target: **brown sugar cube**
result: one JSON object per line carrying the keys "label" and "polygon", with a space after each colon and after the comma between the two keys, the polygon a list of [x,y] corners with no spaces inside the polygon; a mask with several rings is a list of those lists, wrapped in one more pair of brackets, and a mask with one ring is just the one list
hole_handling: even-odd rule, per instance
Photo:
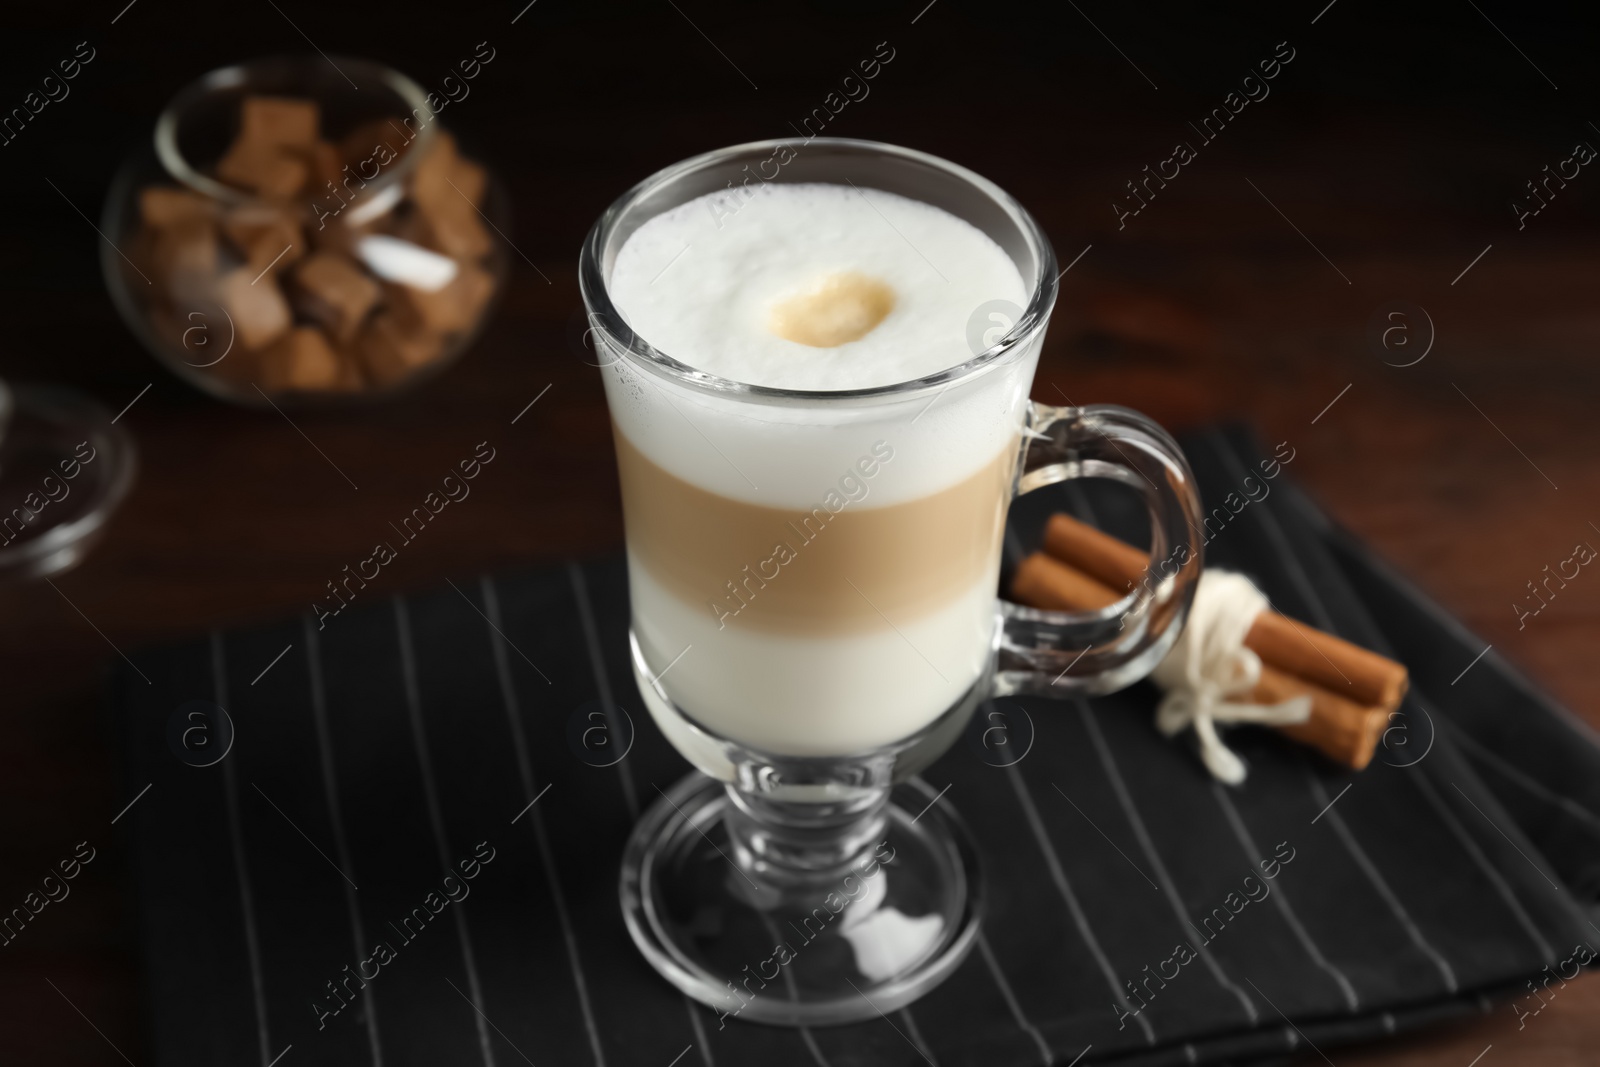
{"label": "brown sugar cube", "polygon": [[200,220],[168,227],[155,231],[151,260],[157,282],[164,287],[174,304],[180,308],[209,297],[212,285],[219,271],[219,243],[216,228],[209,220]]}
{"label": "brown sugar cube", "polygon": [[[244,348],[242,344],[236,343],[223,356],[223,348],[226,344],[225,323],[219,329],[208,323],[211,327],[205,346],[199,344],[200,334],[194,334],[180,353],[181,357],[202,372],[235,384],[251,396],[256,395],[251,384],[261,382],[263,353]],[[191,321],[190,325],[200,324],[202,320],[197,318]]]}
{"label": "brown sugar cube", "polygon": [[290,328],[292,316],[289,305],[272,276],[260,277],[256,284],[251,284],[258,274],[247,267],[240,267],[223,275],[218,282],[217,299],[230,318],[239,344],[248,349],[262,349],[282,335]]}
{"label": "brown sugar cube", "polygon": [[453,200],[438,202],[430,207],[420,204],[425,239],[424,243],[445,254],[464,260],[476,260],[486,255],[492,249],[492,239],[477,210],[470,202],[452,192]]}
{"label": "brown sugar cube", "polygon": [[487,187],[487,172],[482,166],[458,154],[456,158],[451,179],[456,188],[475,206],[481,206]]}
{"label": "brown sugar cube", "polygon": [[[432,205],[464,199],[475,206],[481,205],[487,183],[487,173],[483,167],[456,152],[453,141],[438,142],[418,164],[415,176],[414,195],[425,210]],[[441,131],[440,138],[450,136]]]}
{"label": "brown sugar cube", "polygon": [[358,340],[356,350],[367,376],[376,384],[385,385],[405,377],[443,354],[443,340],[439,336],[408,328],[393,313],[381,312],[372,318]]}
{"label": "brown sugar cube", "polygon": [[463,263],[457,277],[439,290],[429,291],[411,287],[394,287],[398,297],[397,314],[402,325],[410,329],[439,334],[463,331],[471,327],[485,308],[493,292],[494,278],[485,270],[469,263]]}
{"label": "brown sugar cube", "polygon": [[[365,123],[355,128],[340,141],[339,150],[342,164],[349,164],[351,173],[359,173],[367,180],[372,180],[371,169],[374,164],[381,170],[388,168],[406,152],[414,136],[399,119],[380,119]],[[367,162],[365,169],[360,166]]]}
{"label": "brown sugar cube", "polygon": [[320,140],[305,154],[311,171],[306,192],[312,200],[312,215],[325,226],[331,224],[331,219],[338,216],[361,189],[362,183],[358,177],[352,178],[345,170],[345,158],[341,147],[330,141]]}
{"label": "brown sugar cube", "polygon": [[319,139],[305,154],[311,170],[310,182],[313,193],[326,192],[327,184],[331,182],[337,185],[341,177],[343,162],[338,148],[329,141]]}
{"label": "brown sugar cube", "polygon": [[207,220],[161,229],[154,236],[152,262],[158,272],[169,277],[175,273],[214,274],[218,271],[219,253],[216,227]]}
{"label": "brown sugar cube", "polygon": [[425,217],[415,205],[403,204],[395,212],[384,232],[388,235],[428,250],[430,239],[429,226]]}
{"label": "brown sugar cube", "polygon": [[[417,163],[413,176],[413,195],[424,208],[451,199],[460,199],[462,195],[472,193],[457,181],[456,162],[459,157],[453,136],[441,127],[436,132],[432,143]],[[451,181],[460,188],[460,192],[451,187]]]}
{"label": "brown sugar cube", "polygon": [[362,238],[379,231],[381,226],[388,222],[387,216],[360,224],[351,223],[352,214],[348,212],[338,215],[329,214],[321,220],[321,228],[314,222],[308,225],[305,233],[316,250],[359,260],[357,245]]}
{"label": "brown sugar cube", "polygon": [[354,338],[367,314],[377,302],[382,292],[379,284],[351,260],[330,252],[317,252],[305,260],[294,273],[299,289],[306,297],[312,316],[322,322],[332,336],[345,344]]}
{"label": "brown sugar cube", "polygon": [[340,359],[323,332],[314,327],[303,326],[292,329],[262,354],[260,370],[263,388],[269,391],[322,391],[338,388],[342,375]]}
{"label": "brown sugar cube", "polygon": [[318,139],[319,117],[318,105],[312,100],[285,97],[249,96],[242,101],[240,131],[236,144],[249,144],[253,146],[309,149]]}
{"label": "brown sugar cube", "polygon": [[340,353],[339,366],[339,377],[334,389],[340,392],[358,392],[366,389],[367,381],[360,359],[355,353],[345,351]]}
{"label": "brown sugar cube", "polygon": [[216,169],[217,176],[226,182],[268,198],[281,200],[291,198],[305,186],[310,173],[309,164],[303,157],[268,146],[263,146],[240,139],[219,162]]}
{"label": "brown sugar cube", "polygon": [[306,248],[306,242],[296,219],[291,212],[266,205],[246,205],[230,210],[224,217],[221,230],[243,257],[247,265],[258,272],[272,267],[275,271],[286,267],[302,257]]}
{"label": "brown sugar cube", "polygon": [[310,188],[310,209],[305,232],[314,247],[336,250],[346,255],[353,255],[352,249],[357,239],[389,223],[390,212],[379,212],[377,218],[366,218],[365,213],[357,208],[364,207],[367,201],[361,199],[360,186],[352,182],[348,187],[336,181],[332,190],[326,185]]}
{"label": "brown sugar cube", "polygon": [[145,225],[153,227],[165,227],[187,223],[207,222],[215,216],[215,205],[213,201],[191,190],[173,187],[152,186],[141,189],[139,194],[140,216]]}
{"label": "brown sugar cube", "polygon": [[413,177],[412,194],[423,222],[424,241],[433,248],[459,258],[476,259],[486,254],[492,246],[492,240],[476,207],[483,200],[487,185],[487,175],[484,168],[460,155],[450,134],[441,129],[427,154],[419,161]]}

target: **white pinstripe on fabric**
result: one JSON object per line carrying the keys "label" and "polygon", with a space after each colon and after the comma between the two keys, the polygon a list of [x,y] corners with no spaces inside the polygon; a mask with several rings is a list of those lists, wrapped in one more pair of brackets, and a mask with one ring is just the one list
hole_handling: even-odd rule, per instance
{"label": "white pinstripe on fabric", "polygon": [[1331,801],[1322,785],[1306,762],[1302,760],[1302,770],[1316,802],[1320,804],[1328,821],[1354,860],[1374,887],[1400,920],[1411,941],[1438,969],[1448,991],[1453,994],[1459,991],[1459,984],[1453,968],[1445,957],[1426,940],[1417,925],[1383,876],[1360,846],[1338,811],[1331,807]]}
{"label": "white pinstripe on fabric", "polygon": [[1519,925],[1538,949],[1546,963],[1556,964],[1557,957],[1550,944],[1536,926],[1512,889],[1490,862],[1480,847],[1446,805],[1425,774],[1408,775],[1459,843],[1488,879],[1497,893],[1505,903]]}
{"label": "white pinstripe on fabric", "polygon": [[[818,1045],[809,1027],[802,1025],[793,1027],[818,1067],[831,1067],[830,1063]],[[798,993],[796,982],[789,968],[780,966],[779,970],[791,1001],[797,999]],[[761,919],[774,943],[784,942],[784,935],[777,929],[769,914],[762,913]]]}
{"label": "white pinstripe on fabric", "polygon": [[[268,1067],[271,1061],[269,1028],[252,887],[243,842],[237,799],[237,783],[232,761],[225,757],[221,760],[224,789],[224,804],[229,832],[229,839],[239,891],[243,925],[248,957],[259,1048],[262,1067]],[[226,711],[228,700],[228,685],[223,641],[220,633],[213,631],[209,634],[215,702]]]}
{"label": "white pinstripe on fabric", "polygon": [[[612,736],[622,736],[615,728],[617,707],[614,700],[585,579],[580,566],[569,562],[568,568],[597,690],[607,722],[612,728]],[[630,818],[636,822],[640,811],[635,788],[624,762],[620,760],[616,765]]]}
{"label": "white pinstripe on fabric", "polygon": [[[353,879],[355,870],[348,848],[337,785],[336,772],[328,726],[325,689],[322,675],[320,643],[310,615],[303,618],[307,651],[309,684],[324,791],[339,869]],[[382,1067],[382,1052],[376,1013],[375,994],[371,983],[362,983],[361,996],[373,1067]],[[365,935],[354,888],[347,882],[340,880],[352,931],[352,944],[358,961],[367,955]]]}
{"label": "white pinstripe on fabric", "polygon": [[977,946],[1018,1026],[1031,1037],[1038,1047],[1045,1067],[1050,1067],[1054,1062],[1054,1056],[1049,1044],[1038,1029],[1027,1019],[1009,983],[999,965],[988,943],[985,935],[980,928],[977,938]]}
{"label": "white pinstripe on fabric", "polygon": [[[1045,859],[1054,884],[1068,907],[1080,936],[1089,950],[1113,994],[1115,1000],[1129,1012],[1135,1011],[1118,983],[1115,973],[1091,928],[1061,864],[1023,779],[1016,765],[1004,768],[1028,823]],[[1155,1031],[1142,1010],[1132,1016],[1144,1034],[1148,1044],[1154,1045],[1156,1041]]]}
{"label": "white pinstripe on fabric", "polygon": [[698,1007],[690,998],[684,997],[684,1004],[695,1035],[695,1040],[700,1052],[705,1067],[714,1067],[714,1061]]}
{"label": "white pinstripe on fabric", "polygon": [[538,794],[525,734],[522,727],[520,708],[501,631],[504,627],[493,583],[486,575],[479,580],[483,594],[488,638],[512,738],[525,798],[531,806],[528,815],[546,880],[560,924],[569,965],[596,1067],[605,1067],[606,1062],[593,1012],[576,937],[541,813],[533,802]]}
{"label": "white pinstripe on fabric", "polygon": [[1467,751],[1469,757],[1485,764],[1546,804],[1558,808],[1582,822],[1589,831],[1600,838],[1600,817],[1569,797],[1558,795],[1512,765],[1473,738],[1463,730],[1453,735],[1453,741]]}
{"label": "white pinstripe on fabric", "polygon": [[[1080,700],[1074,702],[1110,781],[1147,859],[1151,864],[1171,908],[1180,922],[1193,929],[1192,920],[1132,798],[1108,745],[1085,702]],[[1229,979],[1203,940],[1195,949],[1219,985],[1239,999],[1252,1026],[1259,1021],[1259,1012],[1247,994]]]}
{"label": "white pinstripe on fabric", "polygon": [[906,1024],[909,1036],[925,1060],[933,1067],[938,1067],[937,1061],[931,1052],[929,1044],[920,1031],[908,1006],[899,1011]]}
{"label": "white pinstripe on fabric", "polygon": [[[410,633],[409,616],[403,598],[396,596],[393,601],[408,716],[422,780],[426,805],[441,867],[447,874],[452,872],[450,847],[439,802],[425,726],[422,719],[420,693],[417,685],[415,656]],[[457,932],[470,992],[479,1044],[485,1067],[496,1067],[484,1012],[482,993],[470,936],[463,909],[451,908]]]}
{"label": "white pinstripe on fabric", "polygon": [[[1341,990],[1350,1012],[1354,1013],[1359,1010],[1360,1002],[1353,985],[1343,971],[1326,958],[1298,917],[1293,908],[1283,884],[1279,883],[1270,897],[1316,966],[1330,976]],[[1211,789],[1234,833],[1253,865],[1259,866],[1265,858],[1256,844],[1221,783],[1212,780]]]}

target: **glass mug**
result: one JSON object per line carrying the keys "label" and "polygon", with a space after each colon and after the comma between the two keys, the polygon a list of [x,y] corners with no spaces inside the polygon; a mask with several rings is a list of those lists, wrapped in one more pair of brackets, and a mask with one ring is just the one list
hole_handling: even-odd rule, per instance
{"label": "glass mug", "polygon": [[[1146,676],[1175,642],[1188,612],[1201,566],[1197,496],[1186,460],[1168,434],[1146,417],[1120,406],[1051,407],[1027,399],[1058,282],[1055,254],[1033,218],[1005,192],[973,172],[921,152],[874,142],[818,138],[737,145],[674,164],[630,189],[601,216],[581,249],[580,282],[614,427],[626,528],[633,666],[644,703],[667,738],[698,770],[661,795],[636,826],[623,856],[619,893],[628,930],[652,966],[685,993],[729,1018],[792,1025],[845,1024],[899,1008],[933,987],[960,963],[976,938],[984,894],[976,847],[951,806],[915,775],[944,752],[986,698],[1022,692],[1066,697],[1113,691]],[[848,183],[928,202],[982,229],[1011,257],[1030,292],[1027,306],[995,321],[991,304],[974,309],[970,361],[921,379],[870,389],[806,391],[746,385],[694,370],[695,352],[662,352],[632,329],[608,288],[618,249],[650,217],[719,191],[718,226],[735,226],[753,174],[778,182]],[[1069,614],[1026,608],[996,599],[1005,513],[1014,495],[1077,476],[1112,478],[1144,495],[1151,518],[1153,560],[1183,560],[1100,612]]]}

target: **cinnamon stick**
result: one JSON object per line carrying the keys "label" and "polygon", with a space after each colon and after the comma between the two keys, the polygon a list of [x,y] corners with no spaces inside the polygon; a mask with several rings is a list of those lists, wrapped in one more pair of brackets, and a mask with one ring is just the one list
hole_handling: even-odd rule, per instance
{"label": "cinnamon stick", "polygon": [[[1341,764],[1359,770],[1369,764],[1393,708],[1388,706],[1363,705],[1312,681],[1268,664],[1264,656],[1261,678],[1244,700],[1259,704],[1275,704],[1303,694],[1311,699],[1311,717],[1304,723],[1274,727],[1291,738],[1312,747]],[[1043,553],[1033,553],[1018,566],[1012,582],[1012,595],[1017,601],[1041,608],[1069,611],[1091,611],[1108,606],[1121,598],[1114,589],[1071,565]]]}
{"label": "cinnamon stick", "polygon": [[1022,561],[1015,571],[1011,589],[1013,598],[1020,603],[1051,610],[1084,612],[1098,610],[1116,602],[1120,597],[1113,589],[1073,566],[1040,552],[1035,552]]}
{"label": "cinnamon stick", "polygon": [[[1261,613],[1243,643],[1269,665],[1342,694],[1357,704],[1396,709],[1409,686],[1406,667],[1364,648],[1271,611]],[[1131,591],[1144,577],[1150,557],[1144,552],[1066,514],[1058,513],[1051,518],[1045,534],[1045,551],[1114,590]]]}
{"label": "cinnamon stick", "polygon": [[1312,704],[1310,718],[1303,723],[1280,725],[1273,727],[1292,739],[1315,748],[1331,759],[1354,770],[1362,770],[1368,765],[1387,726],[1393,709],[1380,706],[1358,704],[1317,684],[1281,671],[1263,662],[1261,678],[1247,698],[1250,703],[1276,704],[1300,695],[1309,696]]}

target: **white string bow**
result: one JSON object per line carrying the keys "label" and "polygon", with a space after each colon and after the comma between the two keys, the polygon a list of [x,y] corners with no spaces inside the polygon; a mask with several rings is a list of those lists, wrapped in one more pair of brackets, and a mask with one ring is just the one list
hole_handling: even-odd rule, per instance
{"label": "white string bow", "polygon": [[1258,615],[1269,606],[1267,600],[1246,577],[1233,571],[1203,570],[1185,629],[1170,652],[1152,674],[1152,680],[1166,692],[1157,710],[1156,727],[1169,738],[1192,724],[1198,738],[1201,758],[1212,775],[1228,785],[1239,785],[1248,774],[1244,762],[1219,738],[1216,723],[1298,724],[1308,720],[1311,710],[1310,697],[1300,696],[1269,706],[1229,699],[1249,693],[1261,679],[1262,661],[1242,643]]}

